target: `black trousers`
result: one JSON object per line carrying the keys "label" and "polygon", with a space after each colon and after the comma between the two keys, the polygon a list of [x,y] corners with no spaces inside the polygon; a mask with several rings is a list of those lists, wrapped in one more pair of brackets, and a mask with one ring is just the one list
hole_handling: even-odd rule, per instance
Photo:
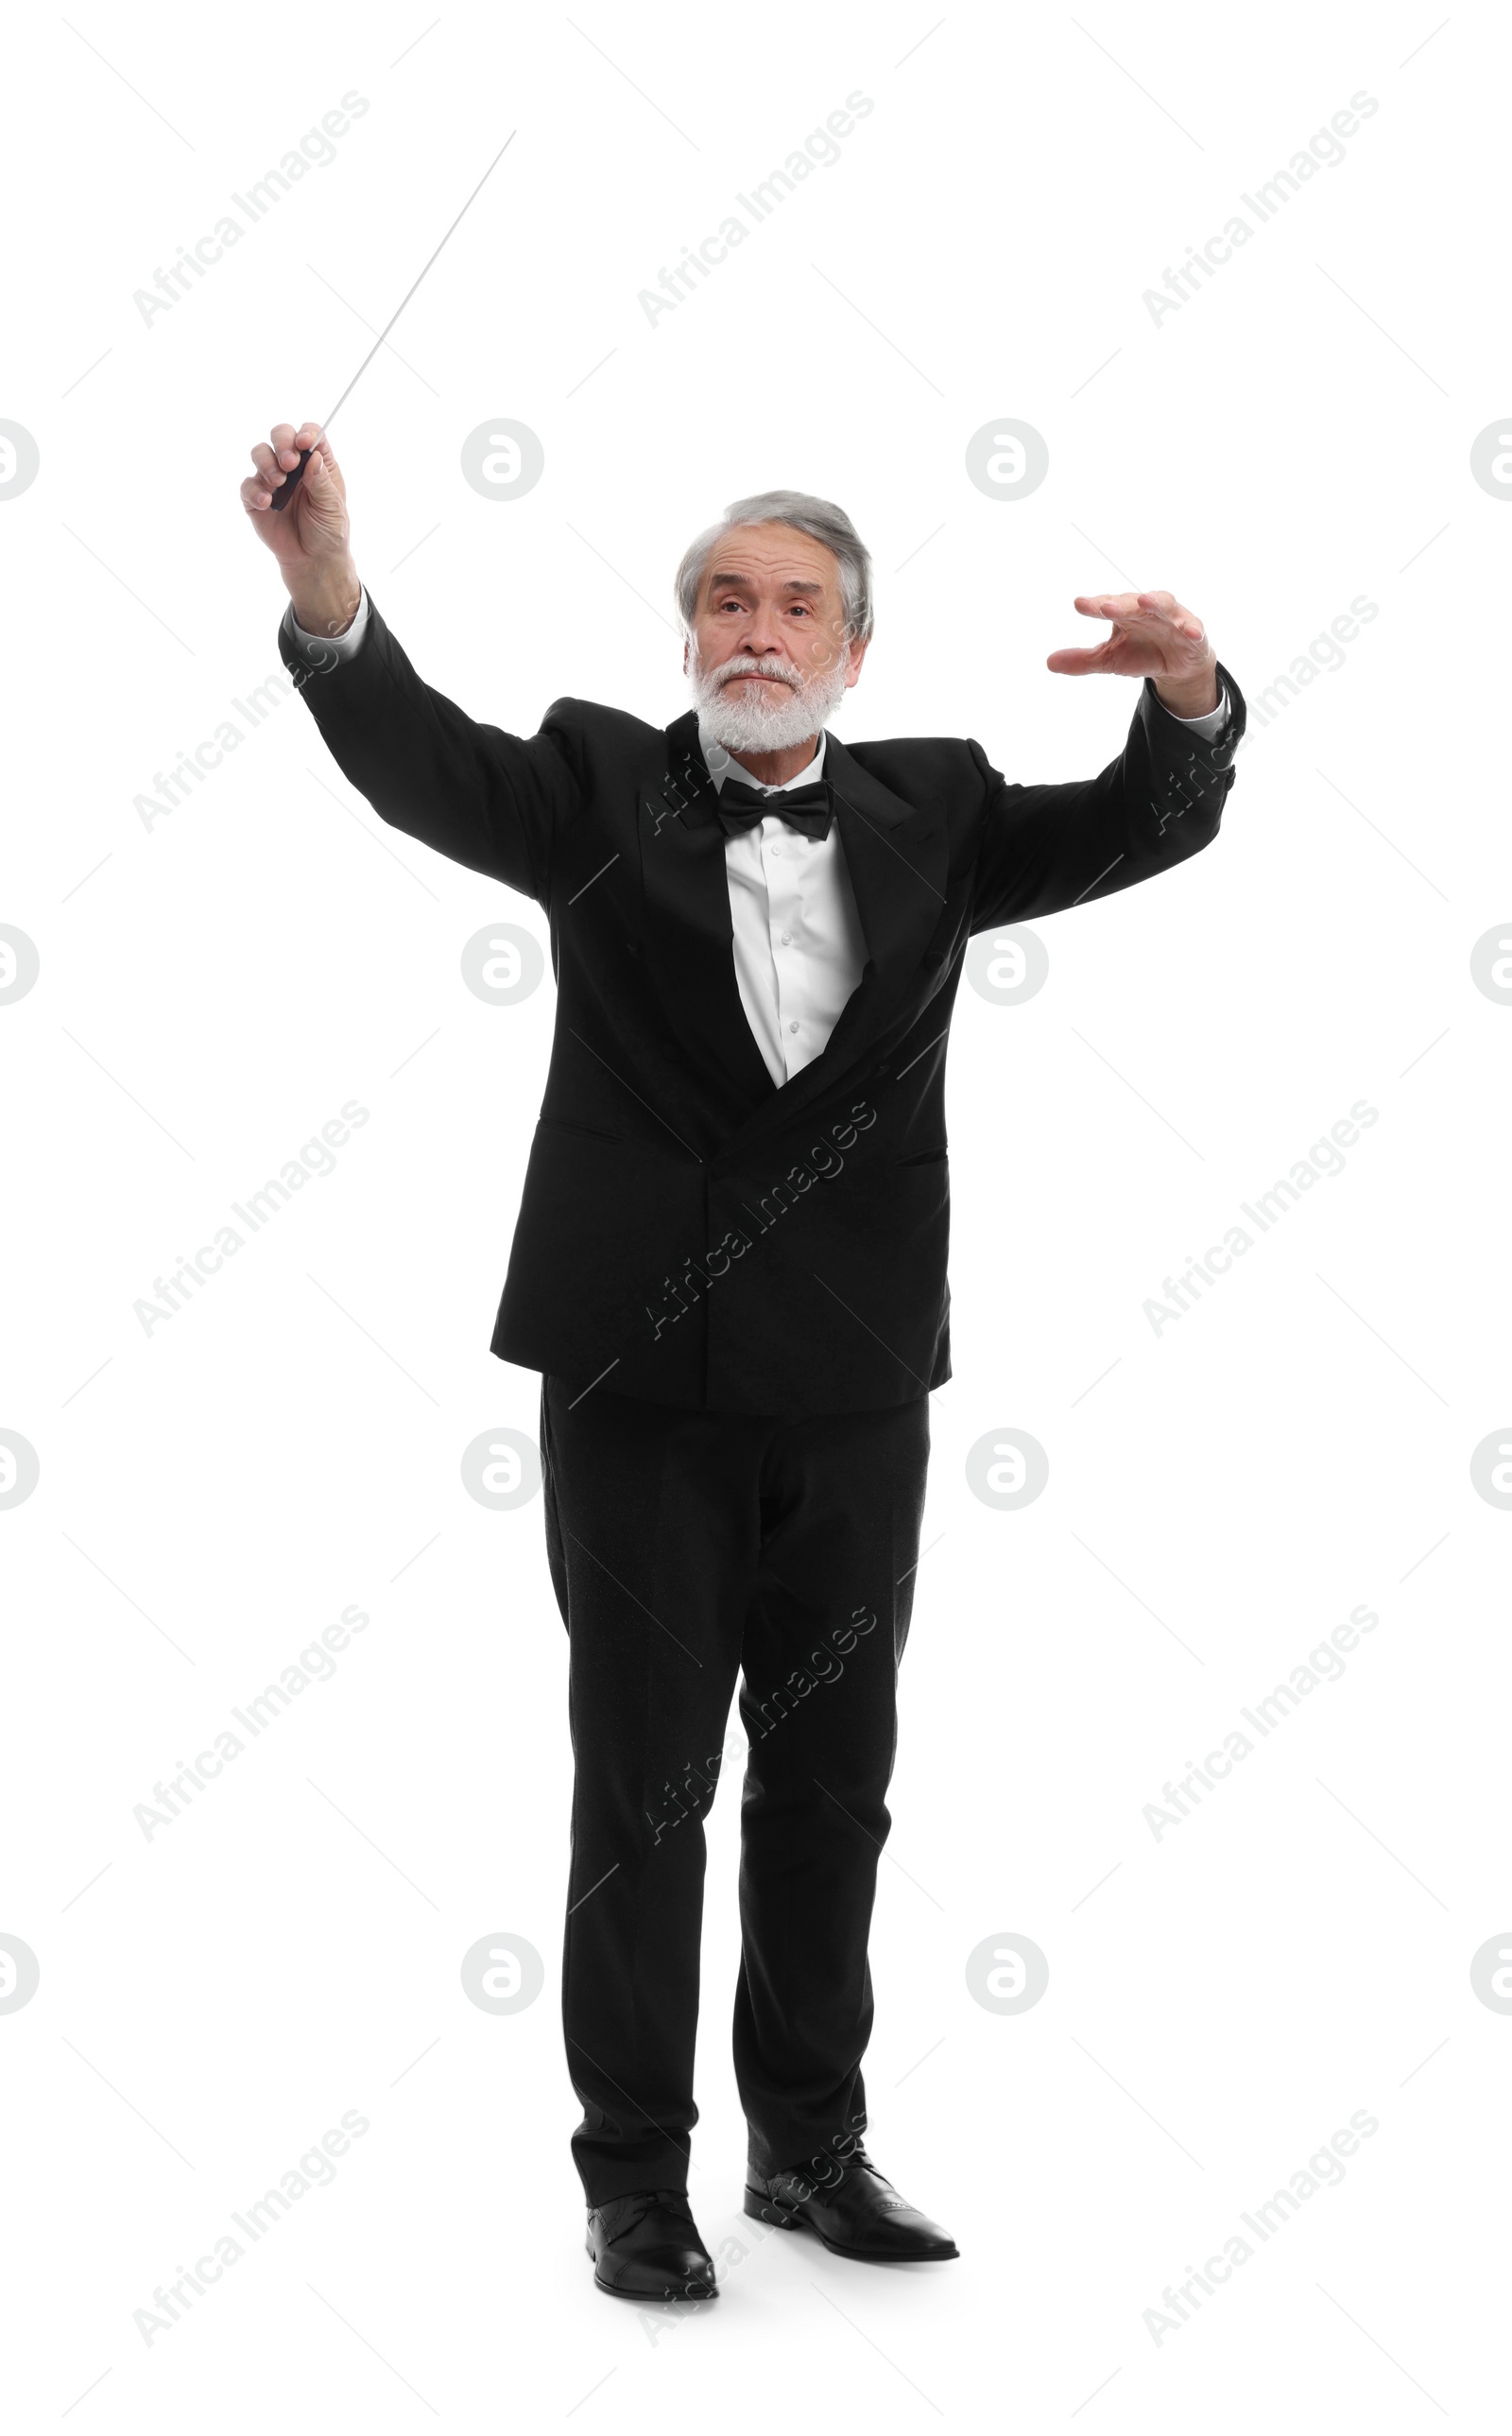
{"label": "black trousers", "polygon": [[576,1766],[562,1998],[567,2065],[584,2114],[571,2145],[590,2207],[640,2188],[687,2189],[705,1849],[704,1820],[715,1797],[736,1676],[745,1741],[739,1885],[742,1957],[734,2010],[734,2059],[755,2170],[766,2174],[843,2153],[866,2125],[861,2062],[874,2015],[867,1944],[895,1748],[895,1686],[911,1614],[930,1441],[928,1396],[888,1409],[791,1419],[685,1410],[593,1389],[579,1397],[549,1376],[543,1381],[540,1428],[548,1560],[570,1642],[569,1720]]}

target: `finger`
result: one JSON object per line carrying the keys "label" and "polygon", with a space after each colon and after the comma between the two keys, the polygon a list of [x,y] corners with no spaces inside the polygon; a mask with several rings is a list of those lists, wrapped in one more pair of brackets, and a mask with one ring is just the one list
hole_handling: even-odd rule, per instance
{"label": "finger", "polygon": [[1190,639],[1201,633],[1200,622],[1167,591],[1138,595],[1136,615],[1148,628],[1160,628],[1179,637]]}
{"label": "finger", "polygon": [[245,478],[240,486],[239,495],[245,510],[250,513],[261,513],[270,508],[272,493],[263,477],[255,475]]}
{"label": "finger", "polygon": [[256,444],[251,451],[252,460],[258,472],[265,478],[265,486],[272,484],[275,477],[281,480],[282,473],[279,459],[272,448],[266,444]]}
{"label": "finger", "polygon": [[1138,595],[1138,613],[1143,614],[1147,620],[1162,624],[1186,640],[1206,641],[1205,630],[1200,618],[1177,600],[1168,591]]}
{"label": "finger", "polygon": [[1172,610],[1180,608],[1170,594],[1130,593],[1078,596],[1073,604],[1082,613],[1149,626],[1169,621]]}
{"label": "finger", "polygon": [[1104,644],[1093,649],[1068,647],[1048,655],[1046,666],[1051,671],[1074,675],[1103,672],[1108,668],[1110,645]]}
{"label": "finger", "polygon": [[295,430],[292,425],[285,423],[272,427],[269,433],[269,439],[275,450],[282,455],[291,452],[295,446]]}

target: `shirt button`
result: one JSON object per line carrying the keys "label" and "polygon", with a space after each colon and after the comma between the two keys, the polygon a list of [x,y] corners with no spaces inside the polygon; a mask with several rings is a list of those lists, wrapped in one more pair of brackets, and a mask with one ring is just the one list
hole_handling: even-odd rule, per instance
{"label": "shirt button", "polygon": [[798,1022],[794,1020],[790,1022],[789,1028],[791,1033],[796,1034],[799,1030],[799,1026]]}
{"label": "shirt button", "polygon": [[791,944],[791,934],[784,931],[781,935],[781,944],[786,945]]}
{"label": "shirt button", "polygon": [[770,848],[770,852],[774,856],[780,856],[783,849],[779,844],[773,843]]}

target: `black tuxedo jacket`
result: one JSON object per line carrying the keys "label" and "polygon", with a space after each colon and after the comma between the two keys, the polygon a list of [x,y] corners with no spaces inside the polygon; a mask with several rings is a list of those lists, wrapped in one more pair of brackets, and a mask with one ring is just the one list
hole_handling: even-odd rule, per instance
{"label": "black tuxedo jacket", "polygon": [[947,1036],[968,937],[1106,896],[1185,861],[1216,837],[1246,713],[1234,679],[1222,670],[1232,712],[1215,743],[1200,744],[1142,688],[1121,755],[1091,780],[1051,785],[1009,785],[973,740],[925,737],[845,745],[829,732],[825,765],[869,954],[823,1054],[780,1088],[773,1085],[743,1014],[735,971],[722,830],[690,709],[664,730],[598,702],[558,699],[530,739],[477,722],[420,679],[374,605],[360,652],[313,675],[281,629],[280,649],[339,766],[388,824],[535,900],[547,915],[558,994],[553,1048],[491,1349],[503,1359],[601,1389],[692,1408],[783,1416],[883,1407],[917,1397],[949,1377],[948,1187],[944,1096]]}

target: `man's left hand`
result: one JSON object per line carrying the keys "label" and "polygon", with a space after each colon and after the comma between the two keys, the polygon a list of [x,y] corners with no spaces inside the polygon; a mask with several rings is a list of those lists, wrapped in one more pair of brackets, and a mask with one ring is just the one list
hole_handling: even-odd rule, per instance
{"label": "man's left hand", "polygon": [[1195,719],[1219,707],[1217,660],[1201,619],[1166,591],[1074,597],[1073,605],[1081,615],[1112,620],[1109,635],[1094,649],[1069,648],[1051,653],[1046,665],[1052,671],[1070,674],[1107,673],[1153,678],[1159,701],[1178,717]]}

